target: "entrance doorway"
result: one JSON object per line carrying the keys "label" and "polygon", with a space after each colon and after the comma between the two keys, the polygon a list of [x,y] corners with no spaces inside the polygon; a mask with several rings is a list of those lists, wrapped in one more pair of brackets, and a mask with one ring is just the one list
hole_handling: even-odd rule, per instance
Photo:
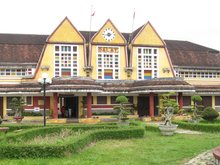
{"label": "entrance doorway", "polygon": [[65,113],[65,117],[68,118],[78,118],[78,97],[74,96],[70,96],[68,97],[63,97],[64,101]]}
{"label": "entrance doorway", "polygon": [[[150,109],[149,96],[138,96],[138,106],[137,104],[138,111],[138,115],[141,116],[149,116],[150,114]],[[157,107],[159,103],[159,101],[158,96],[154,96],[154,115],[157,116],[158,116],[159,112],[158,111],[158,107]]]}
{"label": "entrance doorway", "polygon": [[2,119],[3,117],[3,97],[0,97],[0,115]]}
{"label": "entrance doorway", "polygon": [[137,104],[138,111],[138,115],[141,116],[148,116],[149,114],[149,96],[138,96],[138,106]]}

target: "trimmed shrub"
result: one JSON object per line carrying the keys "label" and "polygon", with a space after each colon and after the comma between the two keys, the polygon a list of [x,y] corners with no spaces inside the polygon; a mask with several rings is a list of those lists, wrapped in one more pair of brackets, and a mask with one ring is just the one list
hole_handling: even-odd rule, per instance
{"label": "trimmed shrub", "polygon": [[[43,145],[35,145],[13,144],[8,144],[8,146],[5,142],[4,144],[0,145],[0,158],[23,158],[28,157],[35,158],[44,157],[42,158],[49,157],[63,157],[68,152],[76,152],[83,148],[87,145],[94,141],[108,139],[119,139],[136,138],[140,138],[144,136],[145,130],[142,128],[136,127],[132,127],[120,129],[114,129],[117,127],[113,125],[111,125],[108,127],[102,125],[98,126],[97,125],[92,127],[96,129],[105,128],[105,130],[101,129],[102,130],[96,130],[88,132],[83,133],[85,134],[80,135],[80,139],[73,136],[69,139],[68,140],[63,142],[63,143]],[[68,129],[78,129],[91,130],[92,126],[78,127],[73,127],[65,126],[67,127],[61,126],[63,127],[58,127],[38,128],[27,131],[21,135],[18,136],[23,136],[28,139],[35,137],[32,135],[40,134],[41,136],[43,132],[44,133],[47,134],[44,132],[50,133],[56,130],[58,131],[63,128]],[[16,138],[18,134],[17,134],[12,137],[14,135],[8,136],[10,137],[6,136],[7,139],[16,140]],[[111,128],[112,129],[107,129],[107,128]]]}
{"label": "trimmed shrub", "polygon": [[145,128],[146,131],[157,132],[159,132],[160,131],[158,127],[159,126],[153,125],[146,125]]}
{"label": "trimmed shrub", "polygon": [[192,130],[206,132],[220,132],[220,128],[219,124],[209,124],[195,123],[185,122],[177,121],[172,122],[179,125],[177,126],[180,128]]}
{"label": "trimmed shrub", "polygon": [[219,114],[216,110],[211,107],[206,107],[202,113],[201,115],[204,120],[212,121],[216,119],[219,115]]}

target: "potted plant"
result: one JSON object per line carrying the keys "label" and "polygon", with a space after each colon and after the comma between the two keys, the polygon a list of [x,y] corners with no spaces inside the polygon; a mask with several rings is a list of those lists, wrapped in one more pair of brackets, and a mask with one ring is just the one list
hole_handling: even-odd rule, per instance
{"label": "potted plant", "polygon": [[171,99],[170,96],[174,93],[167,93],[162,95],[160,100],[161,102],[161,106],[159,106],[160,112],[163,115],[165,122],[164,124],[159,125],[159,128],[162,134],[162,135],[166,135],[168,136],[173,135],[177,127],[177,125],[172,124],[172,118],[175,111],[176,113],[179,109],[179,107],[175,99]]}
{"label": "potted plant", "polygon": [[130,113],[125,104],[128,103],[128,99],[127,97],[123,95],[119,95],[118,97],[117,95],[116,102],[117,102],[121,105],[117,106],[116,106],[113,108],[119,111],[118,115],[119,123],[123,125],[129,125],[129,121],[128,123],[129,118],[126,116],[130,114]]}
{"label": "potted plant", "polygon": [[12,98],[11,104],[11,108],[14,113],[15,113],[14,118],[18,124],[19,123],[20,123],[24,117],[22,115],[24,109],[23,108],[24,104],[25,105],[24,99],[23,101],[23,98],[18,98],[14,97],[16,98]]}

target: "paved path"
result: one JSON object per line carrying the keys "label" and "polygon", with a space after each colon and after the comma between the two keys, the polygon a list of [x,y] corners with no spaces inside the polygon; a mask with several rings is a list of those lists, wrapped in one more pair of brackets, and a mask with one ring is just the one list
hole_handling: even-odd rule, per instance
{"label": "paved path", "polygon": [[205,152],[204,152],[200,154],[183,165],[215,165],[215,161],[213,155],[212,156],[212,151],[210,150]]}

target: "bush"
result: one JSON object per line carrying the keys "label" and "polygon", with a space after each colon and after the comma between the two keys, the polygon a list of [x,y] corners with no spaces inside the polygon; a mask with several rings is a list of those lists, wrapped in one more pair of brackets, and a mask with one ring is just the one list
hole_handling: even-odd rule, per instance
{"label": "bush", "polygon": [[180,128],[192,130],[206,132],[220,132],[220,129],[219,124],[208,124],[198,123],[194,123],[179,121],[175,121],[172,123],[178,124],[179,129]]}
{"label": "bush", "polygon": [[216,110],[211,107],[206,107],[202,113],[201,115],[203,119],[210,121],[212,121],[216,119],[219,115],[219,114]]}
{"label": "bush", "polygon": [[[6,143],[0,145],[0,158],[20,158],[29,157],[33,158],[44,157],[63,157],[68,152],[76,152],[83,148],[92,142],[99,140],[110,139],[119,139],[136,138],[140,138],[144,136],[145,131],[143,128],[135,127],[124,128],[110,129],[105,129],[108,127],[105,125],[95,125],[95,127],[93,126],[84,126],[72,127],[68,126],[64,127],[65,126],[58,127],[38,128],[35,130],[30,130],[29,135],[28,135],[26,131],[24,134],[19,136],[19,137],[23,136],[25,138],[29,139],[34,135],[39,134],[39,132],[43,133],[47,132],[48,133],[54,132],[55,130],[59,131],[62,128],[77,129],[81,128],[79,129],[91,130],[91,128],[106,128],[104,129],[91,131],[86,133],[82,135],[78,138],[70,137],[73,139],[69,139],[61,144],[61,143],[57,144],[39,145],[30,145],[14,144],[10,144],[6,145]],[[17,134],[13,136],[7,138],[15,141],[18,134]],[[109,128],[116,128],[116,126],[110,124]]]}

